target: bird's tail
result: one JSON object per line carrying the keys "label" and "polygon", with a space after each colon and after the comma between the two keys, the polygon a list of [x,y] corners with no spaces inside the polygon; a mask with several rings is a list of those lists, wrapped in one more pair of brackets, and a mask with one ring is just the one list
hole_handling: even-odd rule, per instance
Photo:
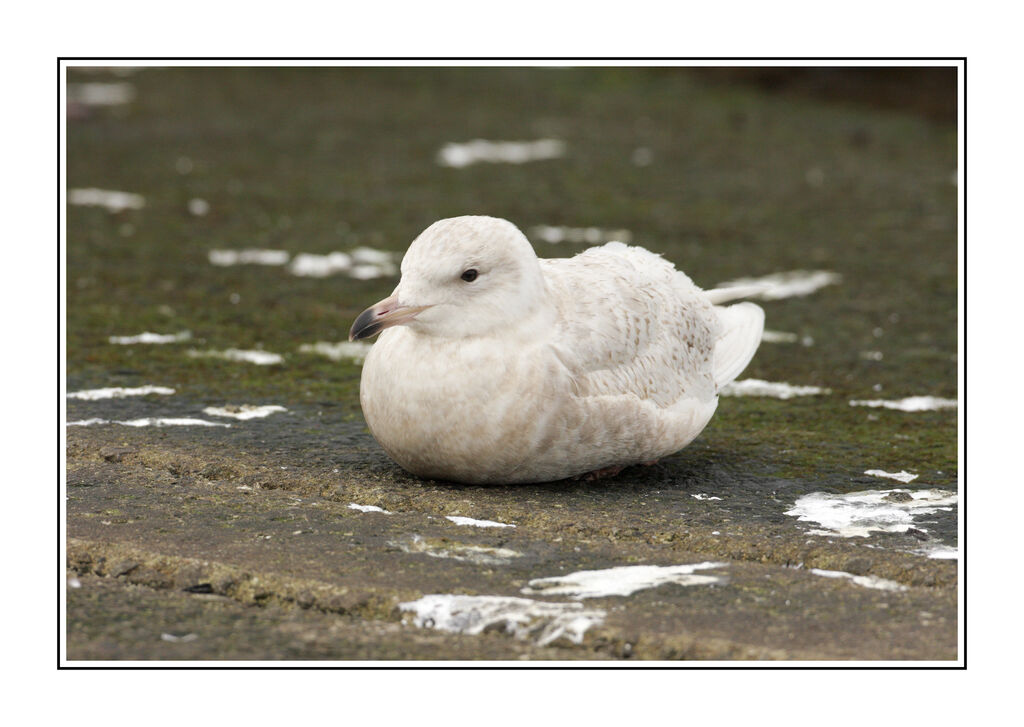
{"label": "bird's tail", "polygon": [[764,325],[764,310],[754,303],[745,302],[725,307],[716,306],[715,310],[722,324],[721,333],[715,345],[714,356],[714,376],[716,384],[719,389],[735,379],[746,368],[760,344]]}

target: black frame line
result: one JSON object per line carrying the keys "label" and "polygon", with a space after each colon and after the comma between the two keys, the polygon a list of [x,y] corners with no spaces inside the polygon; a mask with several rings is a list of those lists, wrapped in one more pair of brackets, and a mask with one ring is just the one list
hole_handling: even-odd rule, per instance
{"label": "black frame line", "polygon": [[[60,587],[66,565],[66,541],[61,541],[61,514],[58,485],[57,524],[58,558],[57,670],[393,670],[696,670],[905,670],[942,671],[967,669],[967,533],[966,529],[967,501],[962,472],[967,463],[967,325],[967,56],[896,57],[862,56],[807,57],[791,56],[761,57],[731,57],[586,56],[582,57],[550,56],[486,56],[464,57],[442,56],[378,57],[355,56],[351,57],[272,57],[250,56],[227,57],[123,56],[58,56],[57,61],[57,165],[58,359],[63,322],[61,302],[66,302],[65,291],[60,289],[61,211],[64,207],[66,190],[62,188],[60,174],[65,140],[62,136],[60,120],[65,111],[61,105],[60,86],[67,61],[268,61],[272,62],[287,61],[465,61],[469,65],[477,61],[728,61],[753,62],[786,61],[952,61],[962,70],[963,89],[958,100],[958,124],[962,123],[962,143],[963,163],[960,172],[958,195],[962,194],[963,248],[962,280],[963,290],[963,392],[958,392],[959,408],[958,416],[963,416],[963,461],[959,462],[957,488],[964,535],[959,541],[961,578],[963,646],[959,664],[943,665],[859,665],[753,664],[703,665],[699,663],[681,663],[677,665],[633,663],[629,665],[592,666],[530,664],[518,666],[480,665],[355,664],[347,662],[336,665],[307,665],[285,661],[278,665],[257,665],[157,664],[106,665],[61,663]],[[58,378],[58,461],[62,458],[60,428],[63,409]]]}

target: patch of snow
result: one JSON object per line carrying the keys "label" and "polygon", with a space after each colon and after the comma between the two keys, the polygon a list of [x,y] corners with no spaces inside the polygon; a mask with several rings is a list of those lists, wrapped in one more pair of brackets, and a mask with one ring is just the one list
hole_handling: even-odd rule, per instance
{"label": "patch of snow", "polygon": [[397,266],[390,264],[384,265],[364,264],[354,265],[348,276],[358,280],[368,280],[386,277],[394,276],[398,270]]}
{"label": "patch of snow", "polygon": [[788,399],[800,396],[818,395],[831,393],[831,389],[814,386],[803,386],[793,385],[783,382],[771,382],[755,379],[746,379],[729,383],[718,392],[722,396],[751,396],[770,397],[782,399]]}
{"label": "patch of snow", "polygon": [[957,400],[946,399],[932,396],[917,396],[896,400],[852,400],[848,403],[852,406],[861,406],[877,408],[883,408],[908,412],[913,412],[956,408],[958,404]]}
{"label": "patch of snow", "polygon": [[285,407],[278,405],[264,405],[260,406],[252,405],[229,405],[222,407],[207,407],[202,411],[208,415],[233,418],[239,420],[246,420],[266,417],[273,413],[287,411]]}
{"label": "patch of snow", "polygon": [[588,598],[611,596],[628,596],[637,591],[671,583],[685,586],[718,584],[726,581],[723,576],[697,574],[693,571],[724,567],[729,564],[722,562],[705,562],[693,564],[670,566],[650,566],[646,565],[618,567],[600,570],[575,572],[567,575],[530,580],[522,592],[528,594],[555,595],[565,595],[577,600]]}
{"label": "patch of snow", "polygon": [[76,103],[88,106],[113,106],[127,104],[134,100],[136,93],[133,84],[120,82],[114,83],[92,82],[83,83],[67,83],[67,102]]}
{"label": "patch of snow", "polygon": [[289,252],[281,250],[261,249],[226,250],[218,249],[208,251],[208,259],[211,264],[219,266],[230,266],[246,264],[273,266],[285,265],[291,256]]}
{"label": "patch of snow", "polygon": [[777,273],[759,277],[747,277],[721,283],[714,287],[736,287],[759,286],[763,288],[761,292],[750,296],[759,298],[763,300],[777,300],[792,297],[800,297],[809,295],[824,287],[841,282],[842,277],[834,272],[821,270],[817,271],[797,270]]}
{"label": "patch of snow", "polygon": [[354,249],[351,253],[351,258],[352,262],[357,264],[380,265],[388,265],[394,262],[394,254],[391,252],[362,246]]}
{"label": "patch of snow", "polygon": [[72,189],[68,191],[68,203],[77,206],[98,206],[106,208],[108,211],[116,213],[129,209],[142,209],[145,205],[145,198],[140,195],[121,191],[105,190],[94,188],[84,188],[82,189]]}
{"label": "patch of snow", "polygon": [[143,418],[123,421],[92,418],[92,419],[67,422],[67,426],[85,426],[109,424],[137,427],[154,426],[158,427],[169,426],[208,426],[231,427],[228,423],[213,422],[192,418]]}
{"label": "patch of snow", "polygon": [[190,633],[180,636],[168,633],[162,633],[161,638],[162,640],[175,643],[180,642],[186,643],[198,639],[198,635],[194,633]]}
{"label": "patch of snow", "polygon": [[512,558],[522,557],[522,553],[506,548],[462,544],[445,541],[441,543],[432,543],[415,534],[409,542],[401,542],[393,541],[389,543],[392,547],[396,547],[407,553],[416,554],[424,554],[431,557],[470,562],[480,565],[506,565],[510,563]]}
{"label": "patch of snow", "polygon": [[295,256],[288,268],[293,275],[312,277],[326,277],[341,272],[348,271],[352,266],[352,257],[344,252],[333,252],[325,255],[306,253],[301,253]]}
{"label": "patch of snow", "polygon": [[913,522],[916,516],[950,510],[958,503],[958,495],[954,492],[932,489],[915,491],[897,489],[893,490],[872,490],[843,494],[816,492],[800,497],[785,514],[796,517],[800,521],[817,523],[827,530],[809,530],[807,534],[830,536],[855,537],[868,537],[872,531],[902,533],[913,527],[923,530]]}
{"label": "patch of snow", "polygon": [[365,512],[379,512],[385,514],[391,514],[391,512],[377,506],[371,505],[361,505],[354,503],[350,503],[347,508]]}
{"label": "patch of snow", "polygon": [[258,365],[273,365],[282,363],[284,359],[282,355],[261,350],[249,350],[227,349],[222,351],[203,351],[189,350],[188,355],[193,358],[218,358],[232,361],[252,363]]}
{"label": "patch of snow", "polygon": [[850,580],[855,584],[863,587],[889,591],[907,591],[907,587],[894,581],[872,576],[860,576],[845,572],[819,569],[810,569],[810,573],[823,577],[834,578],[844,578]]}
{"label": "patch of snow", "polygon": [[796,333],[777,331],[765,329],[762,334],[762,342],[773,343],[794,343],[799,341],[799,337]]}
{"label": "patch of snow", "polygon": [[398,273],[398,267],[394,261],[394,253],[365,247],[358,247],[350,253],[334,252],[324,255],[303,253],[296,256],[289,267],[291,273],[298,276],[313,277],[326,277],[340,273],[346,273],[349,277],[360,280],[366,280],[392,276]]}
{"label": "patch of snow", "polygon": [[537,239],[547,243],[554,244],[565,242],[576,243],[584,243],[593,245],[616,241],[627,244],[631,242],[632,238],[630,231],[624,229],[606,230],[594,227],[574,227],[540,225],[530,228],[529,237],[533,239]]}
{"label": "patch of snow", "polygon": [[958,548],[942,544],[932,544],[916,551],[914,551],[923,554],[932,559],[958,559],[959,555],[959,550]]}
{"label": "patch of snow", "polygon": [[580,603],[553,603],[513,597],[430,594],[415,601],[398,604],[401,610],[412,614],[412,622],[415,626],[465,634],[479,634],[490,628],[498,628],[520,639],[534,638],[537,644],[543,646],[563,637],[579,645],[588,629],[603,622],[607,612],[602,610],[586,609]]}
{"label": "patch of snow", "polygon": [[182,342],[187,341],[191,339],[191,332],[187,331],[183,331],[176,334],[159,334],[150,332],[146,332],[133,336],[112,336],[108,339],[111,344],[123,345],[144,344],[162,344]]}
{"label": "patch of snow", "polygon": [[437,153],[437,163],[442,166],[461,168],[480,162],[495,163],[510,163],[519,164],[531,161],[562,157],[566,151],[566,143],[552,139],[543,139],[532,141],[492,141],[477,139],[464,143],[447,143]]}
{"label": "patch of snow", "polygon": [[482,527],[496,527],[505,528],[510,527],[512,528],[517,527],[513,524],[508,524],[495,521],[481,520],[459,516],[446,516],[446,519],[458,525]]}
{"label": "patch of snow", "polygon": [[194,198],[189,200],[187,207],[189,212],[194,216],[205,216],[210,210],[210,206],[208,202],[200,198]]}
{"label": "patch of snow", "polygon": [[78,391],[68,393],[67,398],[87,400],[96,400],[114,398],[122,398],[132,396],[141,396],[153,394],[166,395],[172,395],[176,391],[172,388],[159,386],[147,385],[133,388],[113,387]]}
{"label": "patch of snow", "polygon": [[911,482],[919,477],[919,475],[910,473],[905,471],[894,473],[887,472],[883,470],[872,469],[864,472],[864,474],[877,477],[893,479],[901,482],[905,484]]}
{"label": "patch of snow", "polygon": [[321,341],[311,344],[302,344],[298,350],[302,353],[314,353],[322,355],[334,361],[350,360],[356,364],[362,364],[373,345],[360,341],[346,341],[334,343]]}

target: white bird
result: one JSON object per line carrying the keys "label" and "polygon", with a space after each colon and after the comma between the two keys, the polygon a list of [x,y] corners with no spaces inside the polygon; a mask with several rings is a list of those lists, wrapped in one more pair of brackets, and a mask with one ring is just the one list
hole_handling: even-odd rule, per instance
{"label": "white bird", "polygon": [[470,483],[511,483],[552,481],[582,474],[611,475],[628,465],[653,462],[685,447],[703,430],[717,407],[719,390],[746,367],[760,343],[765,313],[755,304],[716,305],[753,292],[736,288],[702,291],[671,263],[642,248],[613,241],[567,259],[538,259],[526,237],[510,221],[484,216],[465,216],[436,221],[413,241],[401,264],[401,279],[393,294],[360,314],[349,332],[351,341],[382,333],[364,361],[359,399],[370,430],[387,454],[405,469],[421,477]]}

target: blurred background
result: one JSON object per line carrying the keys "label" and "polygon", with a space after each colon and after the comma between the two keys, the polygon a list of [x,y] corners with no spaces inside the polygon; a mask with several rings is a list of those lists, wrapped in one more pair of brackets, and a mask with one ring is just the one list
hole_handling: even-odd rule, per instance
{"label": "blurred background", "polygon": [[[743,399],[722,408],[706,437],[727,437],[770,422],[763,441],[775,451],[816,430],[869,448],[895,431],[865,425],[872,412],[847,406],[847,400],[930,395],[957,398],[956,68],[244,68],[121,68],[68,68],[67,149],[68,389],[165,383],[206,402],[266,397],[291,405],[329,406],[333,419],[358,423],[358,361],[326,346],[341,343],[359,310],[391,293],[402,253],[419,232],[440,217],[484,213],[510,219],[528,235],[541,257],[569,256],[608,239],[622,239],[662,254],[704,288],[734,279],[800,270],[828,272],[837,281],[804,297],[765,303],[768,328],[782,337],[765,343],[744,376],[828,388],[834,397],[794,400],[780,413]],[[955,417],[928,414],[892,426],[955,473]],[[204,351],[266,351],[280,358],[278,366],[241,365]],[[180,337],[165,346],[111,345],[111,339],[146,333]]]}

